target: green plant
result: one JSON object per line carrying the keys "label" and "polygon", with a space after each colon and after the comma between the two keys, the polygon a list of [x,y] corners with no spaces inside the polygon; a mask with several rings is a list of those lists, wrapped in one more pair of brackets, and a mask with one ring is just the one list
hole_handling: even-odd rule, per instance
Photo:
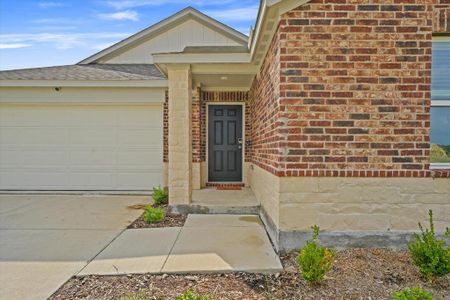
{"label": "green plant", "polygon": [[165,210],[162,208],[157,208],[150,206],[146,206],[143,216],[144,221],[148,223],[156,223],[162,221],[165,217]]}
{"label": "green plant", "polygon": [[415,287],[417,288],[406,288],[400,291],[393,294],[392,300],[433,300],[433,299],[432,295],[428,292],[419,287]]}
{"label": "green plant", "polygon": [[165,189],[158,186],[159,187],[154,187],[153,190],[152,198],[153,198],[155,204],[160,205],[169,203],[168,202],[168,193]]}
{"label": "green plant", "polygon": [[146,300],[147,298],[146,293],[144,292],[139,292],[141,293],[128,294],[126,295],[121,299],[126,300]]}
{"label": "green plant", "polygon": [[212,300],[214,299],[210,296],[204,295],[200,295],[194,294],[192,290],[187,290],[189,291],[186,291],[182,294],[175,297],[175,300]]}
{"label": "green plant", "polygon": [[[433,215],[432,210],[429,210],[429,215],[430,229],[424,229],[420,223],[418,224],[422,234],[414,234],[413,239],[409,242],[408,247],[410,253],[414,264],[418,267],[421,273],[426,276],[428,280],[432,281],[436,277],[444,276],[450,273],[450,244],[445,248],[445,241],[437,238],[435,234],[433,220]],[[448,227],[445,234],[446,237],[450,235]]]}
{"label": "green plant", "polygon": [[319,227],[316,225],[312,227],[313,230],[312,241],[307,241],[305,247],[301,249],[299,254],[297,258],[297,262],[301,270],[302,275],[304,279],[310,282],[315,283],[319,282],[323,279],[325,275],[332,267],[334,262],[335,252],[328,248],[321,246],[318,242]]}

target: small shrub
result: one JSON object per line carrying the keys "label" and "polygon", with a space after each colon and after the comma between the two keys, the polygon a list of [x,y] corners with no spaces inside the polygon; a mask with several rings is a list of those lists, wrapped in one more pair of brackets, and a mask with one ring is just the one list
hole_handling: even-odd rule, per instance
{"label": "small shrub", "polygon": [[143,218],[145,222],[150,223],[156,223],[162,221],[165,217],[165,210],[162,208],[155,208],[151,206],[147,206],[143,215]]}
{"label": "small shrub", "polygon": [[212,300],[214,299],[210,296],[204,295],[200,295],[194,294],[192,290],[187,290],[189,291],[185,291],[184,293],[180,295],[175,297],[175,300]]}
{"label": "small shrub", "polygon": [[334,251],[318,244],[319,226],[313,226],[313,241],[306,241],[306,246],[300,250],[299,256],[297,258],[297,262],[301,270],[302,275],[304,279],[310,282],[315,283],[320,282],[324,277],[327,272],[332,268],[334,261],[335,253]]}
{"label": "small shrub", "polygon": [[[429,210],[429,215],[430,229],[424,229],[419,222],[419,227],[421,231],[421,235],[415,234],[414,235],[413,239],[409,242],[408,247],[410,253],[414,264],[418,267],[421,273],[426,276],[428,280],[432,281],[436,277],[444,276],[450,273],[450,244],[445,248],[445,241],[437,238],[435,234],[433,220],[433,215],[431,210]],[[446,237],[450,235],[448,227],[445,234]]]}
{"label": "small shrub", "polygon": [[158,186],[159,187],[154,187],[153,190],[152,198],[153,198],[155,204],[160,205],[169,203],[168,202],[168,193],[165,189]]}
{"label": "small shrub", "polygon": [[146,300],[147,298],[145,292],[139,292],[141,293],[129,294],[126,295],[121,299],[126,300]]}
{"label": "small shrub", "polygon": [[406,288],[398,292],[394,292],[392,300],[433,300],[433,299],[432,295],[428,292],[419,287],[415,287],[417,288]]}

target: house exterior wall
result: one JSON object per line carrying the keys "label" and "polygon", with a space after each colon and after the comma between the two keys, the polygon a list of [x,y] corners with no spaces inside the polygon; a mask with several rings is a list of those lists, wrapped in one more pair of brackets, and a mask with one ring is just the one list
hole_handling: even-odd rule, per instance
{"label": "house exterior wall", "polygon": [[[286,149],[281,158],[284,175],[302,175],[312,171],[324,175],[332,172],[333,176],[342,170],[350,170],[358,176],[373,176],[384,172],[393,176],[424,176],[429,164],[429,121],[431,58],[432,4],[396,4],[392,1],[386,0],[376,4],[356,4],[352,1],[342,1],[338,4],[326,4],[322,1],[313,1],[284,15],[280,25],[281,68],[280,103],[284,108],[281,117],[289,121],[302,122],[293,126],[285,122],[282,126],[286,131],[282,148]],[[293,153],[296,149],[301,153]]]}
{"label": "house exterior wall", "polygon": [[302,246],[312,225],[317,224],[324,230],[322,240],[328,244],[338,246],[404,246],[411,232],[417,230],[417,221],[425,222],[429,208],[434,210],[437,230],[441,232],[450,224],[450,174],[449,170],[433,171],[429,169],[430,142],[429,137],[430,124],[431,42],[433,32],[448,32],[448,4],[434,5],[429,1],[404,1],[382,0],[370,5],[365,1],[338,0],[334,1],[314,0],[283,15],[272,43],[252,88],[251,120],[253,128],[251,157],[254,167],[251,177],[251,185],[262,206],[262,215],[272,239],[279,249],[288,249]]}
{"label": "house exterior wall", "polygon": [[[244,118],[244,140],[245,144],[244,151],[244,165],[243,170],[244,182],[246,186],[250,186],[248,167],[250,159],[250,151],[251,147],[250,143],[251,123],[247,121],[249,118],[250,112],[247,108],[250,102],[249,93],[240,91],[202,91],[199,87],[192,90],[192,110],[191,114],[192,134],[192,189],[199,189],[206,186],[208,180],[207,159],[207,105],[213,103],[236,103],[243,104]],[[168,96],[166,93],[166,101],[164,105],[164,122],[163,126],[164,130],[164,162],[168,164],[168,146],[167,142],[169,122],[167,116],[169,111],[168,102]]]}
{"label": "house exterior wall", "polygon": [[181,52],[186,46],[241,46],[242,44],[226,36],[195,20],[190,19],[168,30],[163,32],[144,42],[134,47],[128,48],[125,52],[118,54],[113,57],[107,58],[101,61],[103,63],[114,63],[118,64],[127,63],[153,63],[152,53]]}

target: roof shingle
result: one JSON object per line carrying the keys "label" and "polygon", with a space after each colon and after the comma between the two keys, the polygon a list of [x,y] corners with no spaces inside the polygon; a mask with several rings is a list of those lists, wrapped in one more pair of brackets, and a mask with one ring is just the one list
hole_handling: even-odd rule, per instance
{"label": "roof shingle", "polygon": [[166,77],[152,64],[89,64],[83,65],[72,65],[37,68],[12,70],[0,71],[0,80],[95,80],[100,80],[104,81],[113,80],[162,80]]}

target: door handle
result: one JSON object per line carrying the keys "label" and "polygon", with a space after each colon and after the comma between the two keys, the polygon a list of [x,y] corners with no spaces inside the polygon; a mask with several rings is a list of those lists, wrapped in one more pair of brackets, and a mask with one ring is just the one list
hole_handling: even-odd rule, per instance
{"label": "door handle", "polygon": [[243,143],[243,139],[242,138],[238,138],[238,143],[241,144]]}

